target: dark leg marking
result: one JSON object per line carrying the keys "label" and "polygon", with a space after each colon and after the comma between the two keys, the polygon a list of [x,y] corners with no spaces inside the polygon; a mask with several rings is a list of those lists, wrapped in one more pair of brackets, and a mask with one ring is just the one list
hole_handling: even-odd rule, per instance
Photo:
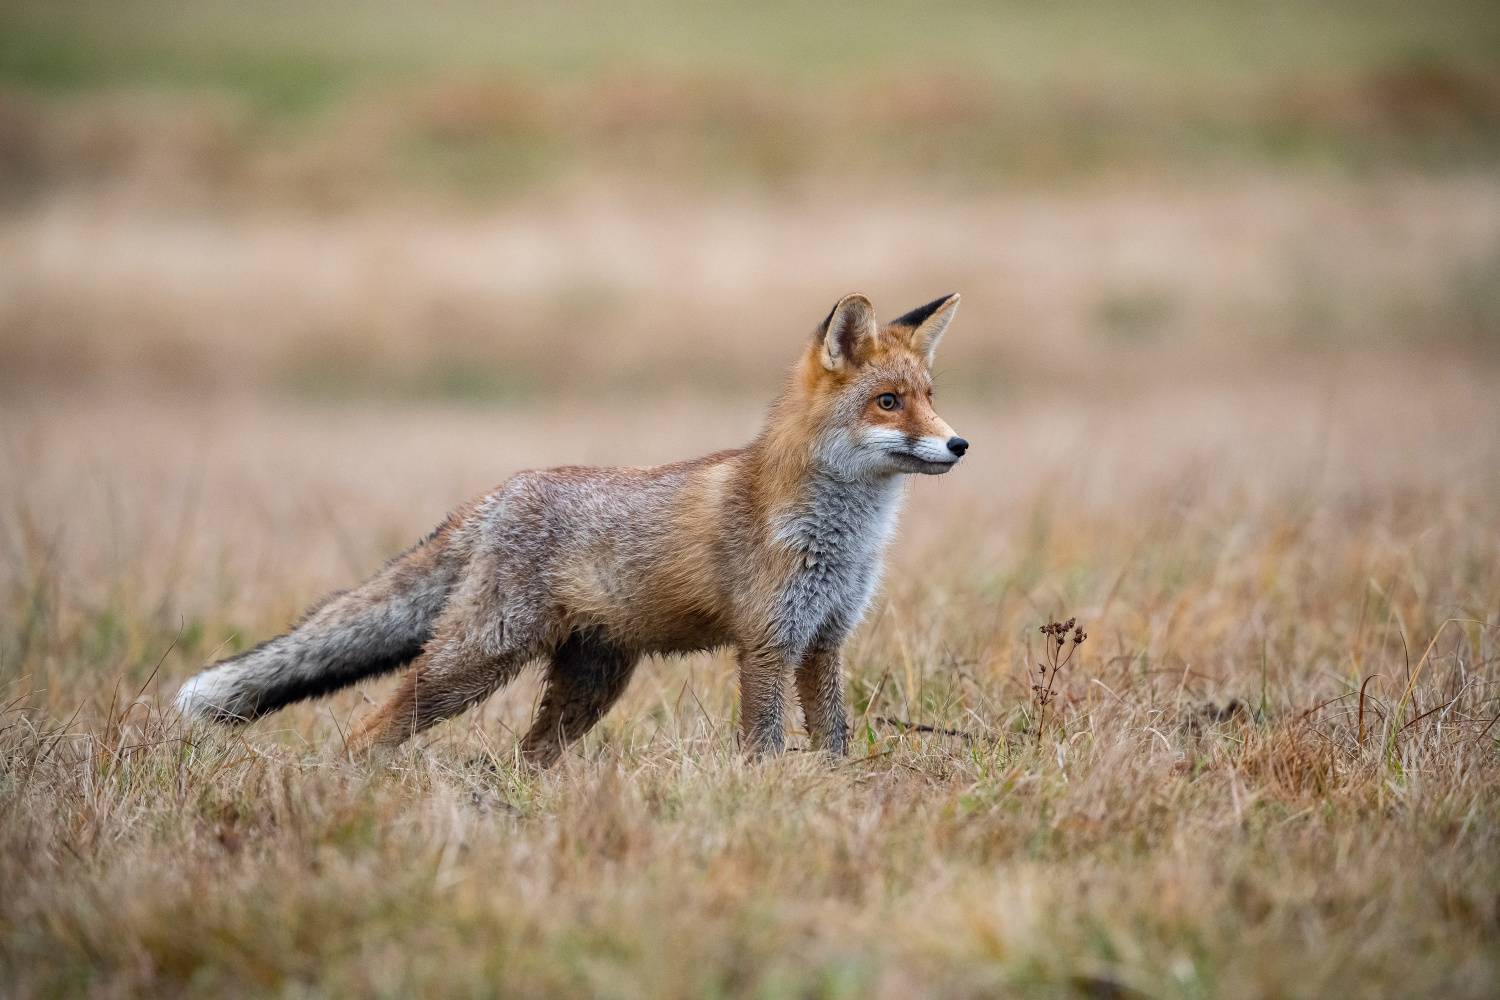
{"label": "dark leg marking", "polygon": [[522,741],[521,750],[527,760],[541,767],[550,766],[560,757],[566,747],[580,738],[600,720],[625,690],[638,660],[634,653],[610,641],[601,629],[586,629],[572,634],[554,651],[547,669],[546,684],[538,716]]}

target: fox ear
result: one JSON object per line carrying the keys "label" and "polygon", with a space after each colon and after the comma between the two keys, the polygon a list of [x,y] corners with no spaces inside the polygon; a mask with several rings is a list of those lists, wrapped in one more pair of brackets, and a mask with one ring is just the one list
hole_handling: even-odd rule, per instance
{"label": "fox ear", "polygon": [[878,330],[873,307],[868,298],[858,293],[846,296],[838,302],[822,326],[820,357],[824,367],[831,371],[845,364],[861,364],[868,357],[878,338]]}
{"label": "fox ear", "polygon": [[940,298],[916,309],[891,322],[893,327],[907,328],[906,336],[912,350],[923,358],[926,365],[930,368],[933,362],[937,346],[953,317],[961,297],[956,293]]}

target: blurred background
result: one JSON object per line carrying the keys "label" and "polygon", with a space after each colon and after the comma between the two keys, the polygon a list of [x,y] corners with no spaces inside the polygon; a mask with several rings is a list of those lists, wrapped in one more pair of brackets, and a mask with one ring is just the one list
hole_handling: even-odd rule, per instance
{"label": "blurred background", "polygon": [[245,395],[303,405],[428,403],[511,407],[578,398],[765,398],[804,335],[842,293],[864,290],[886,317],[953,290],[964,293],[964,320],[944,348],[944,391],[988,403],[1058,390],[1116,393],[1370,355],[1493,357],[1500,337],[1500,14],[1490,0],[1206,0],[680,4],[645,2],[11,0],[0,7],[0,390],[12,401],[75,395],[198,399]]}
{"label": "blurred background", "polygon": [[1468,499],[1491,492],[1500,419],[1500,19],[1492,2],[1217,0],[677,4],[662,2],[8,0],[0,9],[0,538],[6,596],[0,676],[40,689],[49,670],[149,672],[176,637],[166,678],[276,631],[328,588],[349,585],[428,530],[445,510],[527,466],[666,462],[745,442],[808,334],[842,294],[864,291],[886,319],[954,290],[965,302],[939,357],[940,412],[975,445],[962,470],[916,484],[894,563],[911,595],[965,594],[982,603],[1020,579],[1061,616],[1102,608],[1122,560],[1160,549],[1140,525],[1261,525],[1273,550],[1331,498],[1351,537],[1377,538],[1374,517],[1476,524]]}

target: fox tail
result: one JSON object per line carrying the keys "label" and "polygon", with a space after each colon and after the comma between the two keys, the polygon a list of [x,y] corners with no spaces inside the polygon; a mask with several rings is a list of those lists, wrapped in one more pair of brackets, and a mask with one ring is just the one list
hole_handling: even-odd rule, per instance
{"label": "fox tail", "polygon": [[292,630],[220,662],[190,678],[179,690],[174,703],[186,719],[244,723],[297,701],[326,694],[366,678],[396,670],[415,658],[428,640],[432,623],[468,559],[458,539],[460,515],[454,514],[425,541],[390,562],[370,580],[354,590],[335,593],[310,610]]}

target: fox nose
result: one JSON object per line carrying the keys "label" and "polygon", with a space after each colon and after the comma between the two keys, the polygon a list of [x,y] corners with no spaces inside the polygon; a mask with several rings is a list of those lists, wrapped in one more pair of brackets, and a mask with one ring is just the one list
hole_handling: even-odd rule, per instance
{"label": "fox nose", "polygon": [[956,456],[961,457],[966,453],[968,446],[968,442],[962,438],[955,436],[949,439],[946,444],[949,451]]}

